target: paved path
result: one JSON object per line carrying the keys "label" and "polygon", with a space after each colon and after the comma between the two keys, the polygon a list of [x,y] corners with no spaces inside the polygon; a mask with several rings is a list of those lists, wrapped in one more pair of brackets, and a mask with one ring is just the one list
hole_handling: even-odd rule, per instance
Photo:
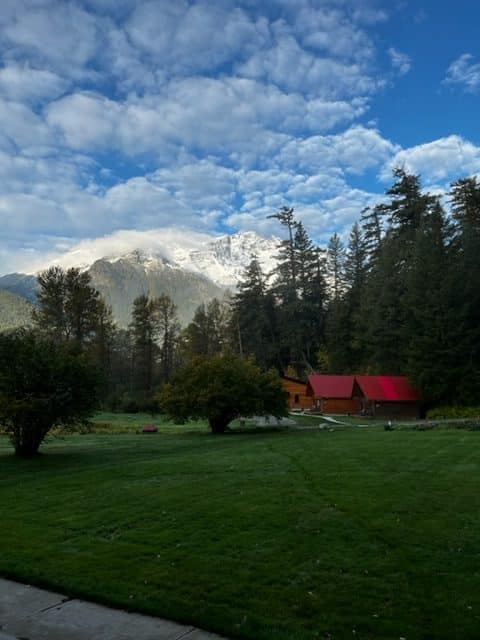
{"label": "paved path", "polygon": [[40,589],[0,578],[0,640],[227,640],[217,635],[208,633],[190,626],[185,626],[166,620],[109,608]]}

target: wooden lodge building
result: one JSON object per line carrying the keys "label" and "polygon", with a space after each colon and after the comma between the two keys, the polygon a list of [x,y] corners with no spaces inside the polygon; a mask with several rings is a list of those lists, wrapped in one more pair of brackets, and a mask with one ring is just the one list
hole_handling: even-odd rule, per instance
{"label": "wooden lodge building", "polygon": [[288,393],[288,404],[289,410],[310,410],[312,407],[312,401],[311,397],[307,395],[307,383],[295,378],[283,375],[282,380],[284,388]]}
{"label": "wooden lodge building", "polygon": [[419,394],[410,384],[407,378],[403,376],[355,376],[356,384],[361,393],[362,414],[389,419],[419,418],[421,399]]}
{"label": "wooden lodge building", "polygon": [[316,410],[322,413],[341,414],[359,414],[361,411],[361,404],[360,393],[355,393],[355,376],[351,375],[314,375],[308,376],[307,390],[307,394],[311,399],[311,407]]}
{"label": "wooden lodge building", "polygon": [[289,410],[300,409],[318,411],[322,413],[363,415],[388,419],[419,418],[421,399],[418,393],[410,384],[406,376],[368,376],[311,374],[306,382],[286,376],[282,378],[284,386],[289,395]]}

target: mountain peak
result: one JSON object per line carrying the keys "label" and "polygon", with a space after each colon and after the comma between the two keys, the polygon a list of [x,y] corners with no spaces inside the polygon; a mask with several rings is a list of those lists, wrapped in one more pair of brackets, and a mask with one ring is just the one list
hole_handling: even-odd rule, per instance
{"label": "mountain peak", "polygon": [[235,288],[243,273],[253,257],[257,257],[266,273],[273,269],[279,240],[275,238],[264,238],[253,231],[239,232],[231,235],[211,236],[197,234],[179,233],[171,229],[137,233],[130,239],[137,244],[126,248],[124,242],[120,243],[119,251],[110,251],[97,259],[106,260],[112,264],[122,261],[148,272],[158,271],[167,268],[178,269],[196,274],[206,278],[221,287]]}

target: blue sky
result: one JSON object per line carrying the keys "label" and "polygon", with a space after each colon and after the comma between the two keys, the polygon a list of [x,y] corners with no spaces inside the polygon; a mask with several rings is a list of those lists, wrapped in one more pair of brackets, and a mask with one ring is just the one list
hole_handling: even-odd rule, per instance
{"label": "blue sky", "polygon": [[450,180],[480,172],[479,98],[480,92],[480,57],[478,31],[480,8],[475,1],[289,0],[237,0],[2,0],[0,8],[0,175],[0,273],[36,267],[79,245],[85,249],[98,238],[114,252],[117,234],[170,227],[211,234],[253,229],[266,235],[279,232],[273,221],[266,218],[284,204],[293,206],[315,240],[324,244],[335,230],[345,236],[364,206],[377,202],[389,185],[392,167],[399,164],[422,175],[424,185],[436,193],[446,192]]}

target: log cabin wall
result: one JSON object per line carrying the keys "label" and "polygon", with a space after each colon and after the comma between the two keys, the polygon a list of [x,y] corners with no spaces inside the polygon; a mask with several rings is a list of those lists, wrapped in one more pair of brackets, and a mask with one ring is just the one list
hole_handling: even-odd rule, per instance
{"label": "log cabin wall", "polygon": [[361,409],[361,403],[359,398],[322,398],[320,401],[320,409],[322,413],[339,414],[359,414]]}
{"label": "log cabin wall", "polygon": [[313,399],[314,398],[307,396],[307,384],[299,380],[293,379],[294,378],[283,377],[282,381],[284,388],[288,393],[288,404],[290,410],[297,409],[312,409]]}
{"label": "log cabin wall", "polygon": [[395,420],[404,419],[417,419],[420,415],[420,407],[419,403],[413,402],[379,402],[377,403],[372,403],[374,406],[374,416],[377,418],[382,418]]}

